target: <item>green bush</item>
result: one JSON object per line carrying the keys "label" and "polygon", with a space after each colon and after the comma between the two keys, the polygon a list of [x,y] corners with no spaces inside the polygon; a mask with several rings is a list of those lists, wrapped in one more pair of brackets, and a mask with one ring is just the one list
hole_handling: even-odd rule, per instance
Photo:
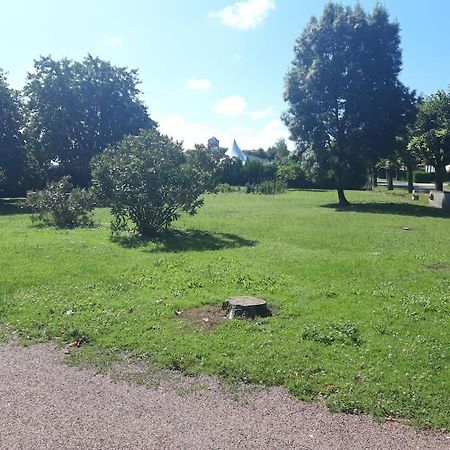
{"label": "green bush", "polygon": [[103,198],[109,200],[114,218],[111,227],[113,233],[130,230],[128,223],[134,223],[133,230],[146,237],[153,237],[162,229],[166,228],[184,212],[194,215],[204,202],[200,197],[205,192],[214,190],[216,179],[216,165],[212,156],[204,150],[197,149],[184,153],[181,145],[156,130],[147,130],[136,136],[130,136],[106,150],[92,162],[93,182]]}
{"label": "green bush", "polygon": [[[419,183],[431,183],[435,182],[435,173],[424,172],[420,171],[416,171],[415,173],[414,171],[414,182]],[[444,177],[444,181],[450,181],[450,173],[447,173]]]}
{"label": "green bush", "polygon": [[246,193],[254,193],[266,195],[271,195],[283,193],[287,191],[287,186],[285,182],[280,180],[273,181],[264,181],[258,184],[246,184]]}
{"label": "green bush", "polygon": [[221,183],[217,185],[216,191],[219,192],[223,193],[232,192],[236,192],[240,191],[240,186],[233,186],[227,183]]}
{"label": "green bush", "polygon": [[434,182],[435,176],[435,174],[434,173],[422,172],[414,172],[414,182],[419,183],[430,183]]}
{"label": "green bush", "polygon": [[70,177],[66,176],[57,181],[48,184],[44,190],[27,192],[26,206],[32,210],[32,221],[40,221],[47,225],[59,228],[72,228],[82,226],[91,226],[93,223],[89,213],[93,210],[96,204],[95,195],[92,190],[74,188],[70,181]]}

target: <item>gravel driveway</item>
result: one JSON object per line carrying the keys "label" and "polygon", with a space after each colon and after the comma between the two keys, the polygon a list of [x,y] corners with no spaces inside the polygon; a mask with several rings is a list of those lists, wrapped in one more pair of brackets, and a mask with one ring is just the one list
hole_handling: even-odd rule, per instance
{"label": "gravel driveway", "polygon": [[369,417],[330,413],[326,408],[316,403],[306,403],[293,399],[281,388],[259,390],[237,399],[213,377],[189,378],[174,374],[179,389],[174,388],[174,382],[162,383],[152,388],[116,381],[104,375],[97,375],[90,369],[77,369],[63,364],[64,355],[62,351],[48,344],[25,348],[12,344],[1,344],[0,349],[0,449],[241,449],[245,448],[272,449],[450,449],[450,436],[437,433],[420,432],[397,423],[378,424]]}

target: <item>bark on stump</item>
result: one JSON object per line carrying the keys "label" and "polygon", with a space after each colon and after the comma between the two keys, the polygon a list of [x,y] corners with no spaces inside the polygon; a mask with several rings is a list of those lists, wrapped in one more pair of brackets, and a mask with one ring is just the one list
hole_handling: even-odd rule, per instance
{"label": "bark on stump", "polygon": [[261,299],[253,297],[243,296],[245,297],[232,297],[227,300],[223,303],[223,309],[228,310],[228,318],[232,319],[236,317],[248,318],[263,317],[271,316],[272,314],[268,307],[267,302]]}

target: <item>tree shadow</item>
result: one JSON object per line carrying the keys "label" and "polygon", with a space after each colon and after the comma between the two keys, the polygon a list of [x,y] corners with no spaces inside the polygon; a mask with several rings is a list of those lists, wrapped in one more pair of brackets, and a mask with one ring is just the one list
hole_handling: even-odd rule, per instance
{"label": "tree shadow", "polygon": [[152,253],[167,252],[210,251],[255,246],[258,242],[253,240],[249,240],[230,233],[213,233],[206,231],[192,229],[188,230],[169,229],[162,232],[156,237],[150,239],[135,235],[127,235],[111,236],[111,241],[119,244],[125,248],[143,248],[145,252]]}
{"label": "tree shadow", "polygon": [[406,216],[429,217],[450,218],[450,210],[433,208],[433,207],[421,205],[405,203],[384,203],[370,202],[368,203],[354,203],[345,207],[340,207],[338,204],[334,203],[322,205],[321,207],[333,209],[338,212],[349,212],[368,213],[379,214],[402,215]]}
{"label": "tree shadow", "polygon": [[26,214],[30,212],[26,207],[24,199],[20,198],[0,198],[0,216],[7,215]]}

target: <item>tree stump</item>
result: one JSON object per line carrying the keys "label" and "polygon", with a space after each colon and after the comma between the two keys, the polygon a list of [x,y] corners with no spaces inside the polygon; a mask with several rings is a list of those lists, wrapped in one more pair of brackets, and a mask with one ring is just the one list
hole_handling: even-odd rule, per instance
{"label": "tree stump", "polygon": [[241,297],[232,297],[227,300],[223,303],[223,309],[228,310],[228,318],[232,319],[236,317],[248,318],[263,317],[271,316],[272,314],[268,307],[267,302],[261,299],[256,298],[254,297],[245,296]]}

